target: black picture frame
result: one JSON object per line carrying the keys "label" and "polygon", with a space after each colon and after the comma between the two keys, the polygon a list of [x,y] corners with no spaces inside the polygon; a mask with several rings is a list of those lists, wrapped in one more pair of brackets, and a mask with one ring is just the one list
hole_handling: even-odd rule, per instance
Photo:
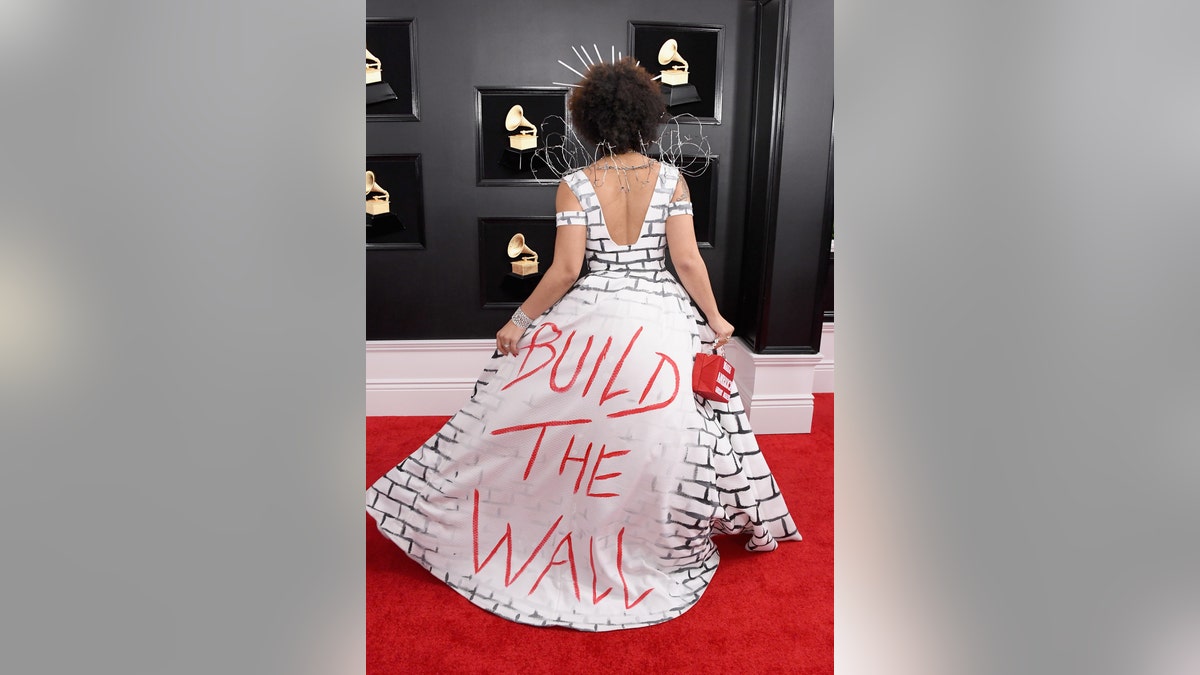
{"label": "black picture frame", "polygon": [[703,158],[694,158],[684,157],[682,165],[684,169],[698,175],[684,175],[690,193],[693,206],[693,219],[697,242],[699,248],[716,248],[716,218],[718,202],[717,196],[719,156],[714,155],[709,157],[706,165]]}
{"label": "black picture frame", "polygon": [[382,79],[396,95],[396,99],[366,105],[366,117],[368,121],[386,120],[391,121],[420,121],[418,86],[416,20],[412,18],[394,18],[368,17],[366,21],[366,48],[381,61],[382,69]]}
{"label": "black picture frame", "polygon": [[374,172],[377,183],[390,194],[390,209],[388,213],[374,216],[367,214],[365,239],[366,249],[425,249],[424,201],[421,154],[379,154],[366,156],[366,170]]}
{"label": "black picture frame", "polygon": [[673,116],[690,115],[700,122],[720,124],[722,115],[722,78],[724,39],[724,26],[709,24],[688,24],[647,21],[628,21],[628,52],[650,72],[656,75],[666,67],[658,64],[658,52],[667,39],[676,39],[679,53],[687,60],[689,68],[689,84],[694,85],[700,101],[669,106],[667,112]]}
{"label": "black picture frame", "polygon": [[[555,217],[538,216],[534,217],[482,217],[478,218],[479,230],[479,259],[481,306],[486,309],[497,308],[517,308],[529,296],[553,261],[553,252],[557,234]],[[512,273],[511,261],[517,260],[507,256],[507,245],[516,233],[522,233],[529,248],[538,253],[538,273],[521,278]]]}
{"label": "black picture frame", "polygon": [[[481,86],[475,88],[475,114],[477,186],[552,185],[557,184],[557,174],[544,164],[543,149],[547,138],[562,138],[566,132],[568,87],[529,87]],[[522,153],[510,152],[508,136],[513,132],[507,130],[504,123],[507,114],[513,105],[521,105],[525,116],[538,130],[538,151]]]}
{"label": "black picture frame", "polygon": [[[672,163],[682,170],[681,178],[686,181],[693,206],[693,220],[698,248],[716,248],[716,216],[718,203],[717,194],[720,155],[710,155],[706,157],[685,155],[674,159]],[[661,160],[661,156],[653,153],[652,157]]]}

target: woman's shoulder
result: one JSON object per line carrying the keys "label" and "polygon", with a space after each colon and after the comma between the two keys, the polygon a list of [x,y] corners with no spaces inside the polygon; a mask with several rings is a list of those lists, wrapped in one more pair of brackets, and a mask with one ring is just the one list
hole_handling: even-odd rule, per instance
{"label": "woman's shoulder", "polygon": [[583,167],[563,174],[558,184],[556,200],[556,208],[561,211],[567,203],[578,204],[590,191],[590,182]]}
{"label": "woman's shoulder", "polygon": [[588,182],[586,172],[588,167],[582,167],[563,174],[559,183],[560,187],[565,186],[573,190],[577,190],[581,185]]}
{"label": "woman's shoulder", "polygon": [[665,175],[675,175],[679,174],[679,168],[670,162],[668,161],[661,161],[662,170]]}

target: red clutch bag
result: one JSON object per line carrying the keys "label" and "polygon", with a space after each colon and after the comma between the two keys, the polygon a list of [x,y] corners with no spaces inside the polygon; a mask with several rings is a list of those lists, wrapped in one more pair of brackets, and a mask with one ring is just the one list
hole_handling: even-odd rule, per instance
{"label": "red clutch bag", "polygon": [[692,374],[692,388],[695,393],[706,399],[723,403],[728,402],[732,389],[734,374],[734,367],[720,355],[713,353],[698,353],[695,357]]}

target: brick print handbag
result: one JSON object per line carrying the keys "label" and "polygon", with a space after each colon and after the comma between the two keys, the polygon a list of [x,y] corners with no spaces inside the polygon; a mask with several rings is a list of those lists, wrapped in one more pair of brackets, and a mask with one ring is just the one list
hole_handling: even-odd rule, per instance
{"label": "brick print handbag", "polygon": [[725,359],[714,351],[713,353],[702,352],[695,355],[692,373],[692,388],[695,393],[706,399],[723,403],[728,402],[732,389],[734,373],[734,367]]}

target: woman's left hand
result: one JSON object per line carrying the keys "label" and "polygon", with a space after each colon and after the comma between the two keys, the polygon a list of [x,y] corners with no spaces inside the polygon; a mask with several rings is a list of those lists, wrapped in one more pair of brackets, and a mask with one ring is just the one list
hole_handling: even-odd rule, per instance
{"label": "woman's left hand", "polygon": [[518,343],[523,335],[525,330],[515,325],[512,321],[508,321],[500,330],[496,335],[497,345],[497,351],[504,355],[509,355],[516,356],[518,353]]}
{"label": "woman's left hand", "polygon": [[714,348],[724,347],[731,339],[734,331],[734,326],[727,321],[720,315],[716,315],[710,320],[709,324],[716,338]]}

